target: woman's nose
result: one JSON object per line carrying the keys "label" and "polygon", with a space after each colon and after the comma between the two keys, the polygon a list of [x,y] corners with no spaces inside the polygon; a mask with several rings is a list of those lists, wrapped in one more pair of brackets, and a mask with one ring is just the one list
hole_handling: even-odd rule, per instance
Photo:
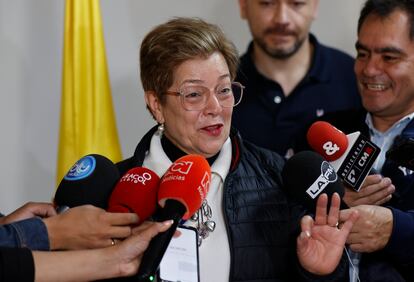
{"label": "woman's nose", "polygon": [[214,92],[210,92],[208,96],[205,108],[205,111],[208,113],[218,113],[222,111],[222,107],[217,97]]}

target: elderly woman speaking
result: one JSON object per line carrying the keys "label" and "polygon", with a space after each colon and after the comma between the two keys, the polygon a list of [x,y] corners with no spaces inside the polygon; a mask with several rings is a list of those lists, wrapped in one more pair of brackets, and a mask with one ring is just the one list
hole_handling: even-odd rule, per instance
{"label": "elderly woman speaking", "polygon": [[328,221],[337,221],[339,210],[339,197],[334,196],[328,215],[326,195],[320,197],[315,220],[308,216],[303,217],[303,210],[289,201],[282,188],[281,170],[285,162],[279,155],[243,141],[235,129],[231,128],[232,109],[242,100],[243,86],[234,80],[238,63],[238,54],[233,44],[227,39],[219,28],[200,19],[186,18],[176,18],[154,28],[143,40],[140,52],[140,71],[147,107],[158,125],[151,129],[140,141],[133,156],[117,164],[122,173],[135,166],[144,166],[162,176],[175,160],[187,154],[197,154],[206,158],[211,166],[212,178],[206,200],[198,212],[184,224],[197,227],[202,240],[199,248],[201,281],[223,282],[228,281],[275,281],[322,280],[339,281],[346,277],[347,263],[341,259],[346,238],[355,219],[356,214],[340,229],[329,226]]}

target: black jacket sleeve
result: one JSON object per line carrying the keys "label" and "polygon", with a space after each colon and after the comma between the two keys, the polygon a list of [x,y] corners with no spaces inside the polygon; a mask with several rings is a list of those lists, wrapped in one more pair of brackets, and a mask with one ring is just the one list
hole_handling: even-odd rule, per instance
{"label": "black jacket sleeve", "polygon": [[0,282],[6,282],[17,281],[24,282],[28,281],[33,282],[34,280],[34,262],[32,254],[30,250],[25,248],[0,248]]}

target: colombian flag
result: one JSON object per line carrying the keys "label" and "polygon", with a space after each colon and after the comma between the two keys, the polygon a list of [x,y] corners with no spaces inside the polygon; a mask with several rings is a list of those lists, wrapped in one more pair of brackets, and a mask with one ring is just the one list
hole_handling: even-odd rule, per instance
{"label": "colombian flag", "polygon": [[115,117],[111,95],[110,84],[107,67],[103,34],[100,11],[99,0],[66,0],[64,36],[63,65],[61,108],[57,171],[57,184],[73,164],[84,155],[92,153],[104,155],[114,162],[121,160],[121,152],[117,133]]}

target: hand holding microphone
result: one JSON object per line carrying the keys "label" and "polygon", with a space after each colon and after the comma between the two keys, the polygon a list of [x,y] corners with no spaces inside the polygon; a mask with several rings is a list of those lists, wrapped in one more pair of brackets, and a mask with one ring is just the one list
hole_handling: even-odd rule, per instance
{"label": "hand holding microphone", "polygon": [[131,169],[124,175],[121,178],[117,184],[109,199],[108,208],[108,212],[132,212],[137,214],[139,218],[138,225],[144,221],[149,217],[154,214],[157,204],[157,195],[160,179],[156,173],[144,167],[136,167]]}
{"label": "hand holding microphone", "polygon": [[65,250],[88,249],[107,247],[113,245],[113,238],[118,238],[122,239],[132,235],[132,230],[131,225],[138,223],[138,218],[136,214],[132,213],[111,213],[97,207],[90,205],[85,205],[72,208],[67,211],[55,216],[43,219],[47,227],[49,236],[50,248],[54,250]]}
{"label": "hand holding microphone", "polygon": [[327,122],[317,121],[311,125],[307,133],[307,138],[309,145],[331,163],[337,173],[348,186],[358,191],[366,177],[370,172],[373,165],[380,152],[380,148],[359,132],[356,132],[346,135]]}
{"label": "hand holding microphone", "polygon": [[381,205],[391,200],[393,194],[395,190],[395,187],[389,177],[384,177],[379,174],[372,175],[368,175],[365,180],[358,192],[352,189],[346,187],[346,192],[343,198],[343,200],[349,207],[353,207],[361,205]]}
{"label": "hand holding microphone", "polygon": [[113,242],[112,238],[125,238],[131,234],[131,229],[130,225],[138,223],[138,219],[137,215],[133,213],[109,213],[104,210],[107,206],[109,196],[119,178],[119,173],[115,165],[108,159],[100,155],[87,155],[76,162],[61,181],[55,195],[54,202],[62,212],[58,215],[44,219],[48,232],[50,245],[51,249],[84,249],[104,247],[110,246]]}

